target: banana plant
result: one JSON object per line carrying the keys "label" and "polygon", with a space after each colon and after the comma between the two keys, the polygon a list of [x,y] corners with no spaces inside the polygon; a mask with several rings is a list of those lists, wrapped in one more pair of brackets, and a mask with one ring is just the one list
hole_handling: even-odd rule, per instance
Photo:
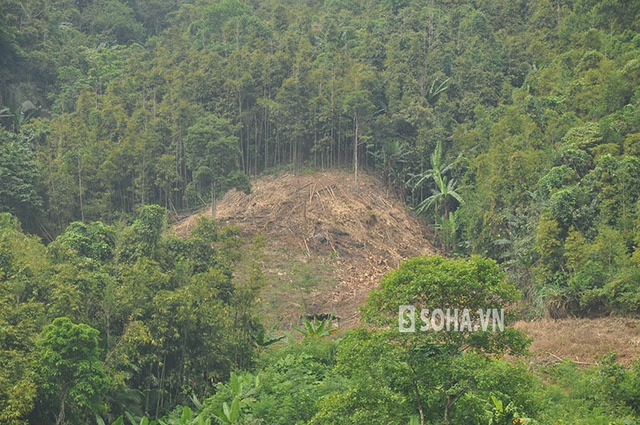
{"label": "banana plant", "polygon": [[[182,415],[177,419],[167,422],[163,420],[151,420],[146,416],[139,418],[135,418],[130,412],[125,412],[125,415],[129,424],[134,425],[211,425],[211,419],[206,417],[202,414],[194,417],[192,409],[187,406],[183,407]],[[115,421],[110,424],[112,425],[125,425],[125,421],[123,416],[119,416]],[[100,416],[96,416],[97,425],[106,425],[105,421]]]}
{"label": "banana plant", "polygon": [[511,402],[506,407],[501,400],[492,395],[491,394],[492,409],[490,412],[489,425],[509,425],[532,424],[536,423],[533,419],[524,417]]}
{"label": "banana plant", "polygon": [[[151,421],[147,416],[145,416],[141,418],[136,418],[130,413],[126,411],[125,410],[125,415],[131,425],[164,425],[159,420],[155,420]],[[124,425],[124,420],[120,423]],[[118,420],[122,418],[121,416]]]}
{"label": "banana plant", "polygon": [[[413,190],[419,190],[427,181],[432,180],[431,185],[432,195],[425,199],[415,208],[420,215],[432,209],[436,220],[436,230],[440,227],[456,226],[455,219],[450,217],[450,208],[454,199],[458,204],[463,205],[464,201],[458,191],[458,185],[456,179],[450,179],[447,174],[451,171],[457,160],[449,163],[443,163],[443,152],[442,143],[438,141],[436,147],[430,157],[431,168],[416,176],[417,182],[413,184]],[[443,240],[446,254],[449,245],[447,240]],[[437,220],[440,214],[441,220]],[[413,178],[409,183],[413,182]]]}
{"label": "banana plant", "polygon": [[0,119],[9,118],[9,124],[8,129],[12,131],[16,134],[20,132],[20,128],[32,118],[38,110],[33,103],[29,101],[25,101],[18,108],[5,107],[0,110]]}
{"label": "banana plant", "polygon": [[260,374],[253,377],[247,374],[239,375],[234,372],[231,372],[229,383],[229,388],[232,393],[235,397],[240,397],[243,399],[250,399],[256,393],[260,386],[261,381],[260,378]]}
{"label": "banana plant", "polygon": [[[114,422],[113,421],[111,425],[123,425],[124,423],[123,417],[121,416],[120,415]],[[98,415],[96,415],[96,419],[97,425],[106,425],[106,424],[103,418]]]}
{"label": "banana plant", "polygon": [[[130,424],[137,425],[158,425],[161,423],[157,421],[151,421],[146,416],[139,419],[134,418],[129,412],[125,412],[128,420]],[[115,421],[110,424],[112,425],[125,425],[124,416],[119,416]],[[105,421],[99,416],[96,416],[96,421],[98,425],[106,425]]]}
{"label": "banana plant", "polygon": [[[206,418],[201,414],[195,417],[193,415],[193,411],[188,406],[184,406],[182,414],[180,418],[176,421],[171,423],[171,425],[211,425],[211,418]],[[159,425],[170,425],[166,424],[162,423]]]}
{"label": "banana plant", "polygon": [[305,338],[320,338],[331,335],[337,332],[337,329],[332,329],[332,319],[319,320],[315,318],[311,321],[305,319],[303,323],[303,327],[294,327],[295,330],[303,334]]}
{"label": "banana plant", "polygon": [[250,332],[253,342],[259,347],[263,348],[273,344],[284,339],[286,336],[275,336],[275,332],[276,332],[278,328],[277,324],[267,331],[265,331],[264,327],[260,326],[258,330]]}
{"label": "banana plant", "polygon": [[240,396],[235,396],[230,406],[227,402],[224,402],[221,408],[215,410],[215,416],[225,424],[232,425],[237,424],[240,416],[240,402],[241,404]]}
{"label": "banana plant", "polygon": [[242,411],[242,405],[247,402],[253,400],[253,397],[260,387],[260,376],[258,375],[252,378],[246,375],[239,375],[234,372],[232,372],[227,386],[233,396],[231,403],[223,402],[222,406],[214,410],[214,416],[224,424],[231,425],[238,424]]}
{"label": "banana plant", "polygon": [[448,220],[449,211],[448,207],[448,203],[452,197],[461,204],[465,203],[457,191],[457,182],[453,179],[450,180],[446,175],[455,165],[455,161],[447,164],[443,163],[443,154],[442,143],[438,141],[435,149],[430,158],[431,168],[418,176],[418,180],[414,186],[414,190],[418,189],[428,180],[432,180],[434,185],[433,194],[418,205],[417,212],[422,213],[435,206],[435,213],[442,207],[444,220]]}
{"label": "banana plant", "polygon": [[448,78],[443,81],[436,87],[437,79],[434,79],[426,96],[428,101],[432,106],[436,102],[440,94],[447,90],[449,86],[447,84],[451,78]]}

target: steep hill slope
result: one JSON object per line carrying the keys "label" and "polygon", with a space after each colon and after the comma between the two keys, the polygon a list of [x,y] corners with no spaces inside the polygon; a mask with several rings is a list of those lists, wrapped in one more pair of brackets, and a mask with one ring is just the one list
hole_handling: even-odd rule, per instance
{"label": "steep hill slope", "polygon": [[[382,275],[398,265],[402,259],[434,252],[426,235],[427,229],[409,214],[403,203],[389,195],[381,181],[370,175],[362,176],[356,192],[352,174],[340,170],[314,173],[265,176],[253,181],[253,192],[249,195],[234,191],[228,193],[218,205],[217,218],[222,224],[237,226],[245,239],[250,240],[260,234],[265,239],[259,259],[267,282],[260,297],[263,320],[266,325],[277,324],[285,328],[299,324],[302,315],[333,313],[340,318],[339,327],[351,327],[359,322],[358,306],[364,302],[369,291],[377,286]],[[617,351],[622,362],[628,364],[639,356],[640,320],[627,318],[570,319],[520,322],[515,325],[533,338],[530,362],[547,364],[566,359],[586,364],[594,363],[609,351]],[[209,208],[176,223],[174,230],[179,234],[185,235],[200,216],[212,214]],[[250,277],[253,258],[245,258],[238,267],[236,278],[242,281]]]}
{"label": "steep hill slope", "polygon": [[[341,171],[294,174],[261,177],[253,182],[253,189],[250,195],[235,191],[230,192],[219,202],[216,216],[221,223],[238,226],[243,236],[250,238],[262,233],[266,240],[263,259],[268,281],[262,299],[267,320],[287,325],[298,323],[301,315],[310,314],[335,313],[339,317],[342,326],[354,324],[358,319],[357,307],[362,303],[370,289],[375,287],[383,274],[398,265],[401,260],[422,254],[431,254],[433,250],[425,236],[426,229],[408,213],[402,202],[389,195],[381,182],[371,175],[362,175],[356,192],[352,174]],[[179,222],[174,227],[178,234],[186,234],[199,215],[211,213],[207,210]],[[243,279],[241,266],[239,279]]]}

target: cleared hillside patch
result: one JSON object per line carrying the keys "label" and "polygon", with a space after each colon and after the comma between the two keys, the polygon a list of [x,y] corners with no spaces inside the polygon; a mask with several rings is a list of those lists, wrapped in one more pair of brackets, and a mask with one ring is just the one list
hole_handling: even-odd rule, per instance
{"label": "cleared hillside patch", "polygon": [[570,360],[579,364],[595,364],[601,358],[611,352],[616,352],[619,362],[628,365],[640,357],[640,319],[634,318],[608,317],[602,317],[593,319],[581,318],[573,318],[557,320],[546,319],[526,322],[522,320],[513,326],[523,331],[533,339],[530,349],[532,361],[536,363],[555,363],[565,360]]}
{"label": "cleared hillside patch", "polygon": [[[359,321],[358,307],[387,271],[398,266],[401,260],[434,252],[425,236],[426,228],[409,214],[402,202],[390,196],[382,183],[372,175],[360,175],[357,191],[351,174],[343,171],[321,172],[260,177],[252,182],[252,193],[248,195],[237,191],[231,191],[218,203],[216,219],[222,224],[237,226],[247,239],[262,233],[266,239],[263,270],[268,280],[262,298],[266,318],[287,326],[298,323],[303,314],[333,313],[339,317],[341,326],[352,326]],[[201,214],[211,214],[208,209],[175,224],[175,232],[185,235]]]}

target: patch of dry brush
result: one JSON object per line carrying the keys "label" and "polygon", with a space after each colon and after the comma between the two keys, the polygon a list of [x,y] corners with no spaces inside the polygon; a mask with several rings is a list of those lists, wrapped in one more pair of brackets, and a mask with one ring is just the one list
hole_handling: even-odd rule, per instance
{"label": "patch of dry brush", "polygon": [[[217,218],[221,223],[238,226],[243,235],[250,237],[259,233],[266,234],[268,247],[302,262],[312,262],[319,259],[328,260],[333,267],[337,285],[315,294],[312,311],[302,313],[317,313],[334,312],[343,318],[343,324],[355,323],[358,317],[357,308],[364,300],[369,290],[377,284],[382,275],[399,265],[401,260],[434,252],[425,237],[425,228],[408,213],[402,202],[389,196],[382,183],[371,175],[362,175],[359,179],[359,186],[356,192],[352,175],[340,170],[305,174],[289,174],[262,177],[252,182],[252,193],[248,195],[237,191],[231,191],[217,205]],[[178,234],[186,234],[200,214],[210,214],[210,210],[190,217],[176,224],[175,229]]]}
{"label": "patch of dry brush", "polygon": [[594,364],[603,356],[611,352],[616,352],[621,363],[627,365],[638,359],[640,352],[640,319],[612,317],[603,317],[591,319],[578,318],[555,320],[547,319],[528,322],[523,321],[516,323],[514,327],[520,329],[533,339],[530,349],[534,361],[541,363],[555,363],[565,359],[573,361],[579,364]]}

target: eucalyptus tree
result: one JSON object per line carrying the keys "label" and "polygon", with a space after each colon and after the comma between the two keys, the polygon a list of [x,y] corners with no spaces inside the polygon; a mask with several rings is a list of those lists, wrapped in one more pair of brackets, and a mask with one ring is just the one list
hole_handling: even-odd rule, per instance
{"label": "eucalyptus tree", "polygon": [[353,63],[346,77],[347,83],[352,83],[352,88],[347,90],[343,106],[344,112],[351,116],[353,125],[353,156],[354,180],[355,190],[358,191],[359,152],[360,148],[368,138],[362,126],[372,118],[374,110],[374,105],[371,99],[371,95],[367,88],[367,80],[373,77],[372,71],[366,66],[360,63]]}

